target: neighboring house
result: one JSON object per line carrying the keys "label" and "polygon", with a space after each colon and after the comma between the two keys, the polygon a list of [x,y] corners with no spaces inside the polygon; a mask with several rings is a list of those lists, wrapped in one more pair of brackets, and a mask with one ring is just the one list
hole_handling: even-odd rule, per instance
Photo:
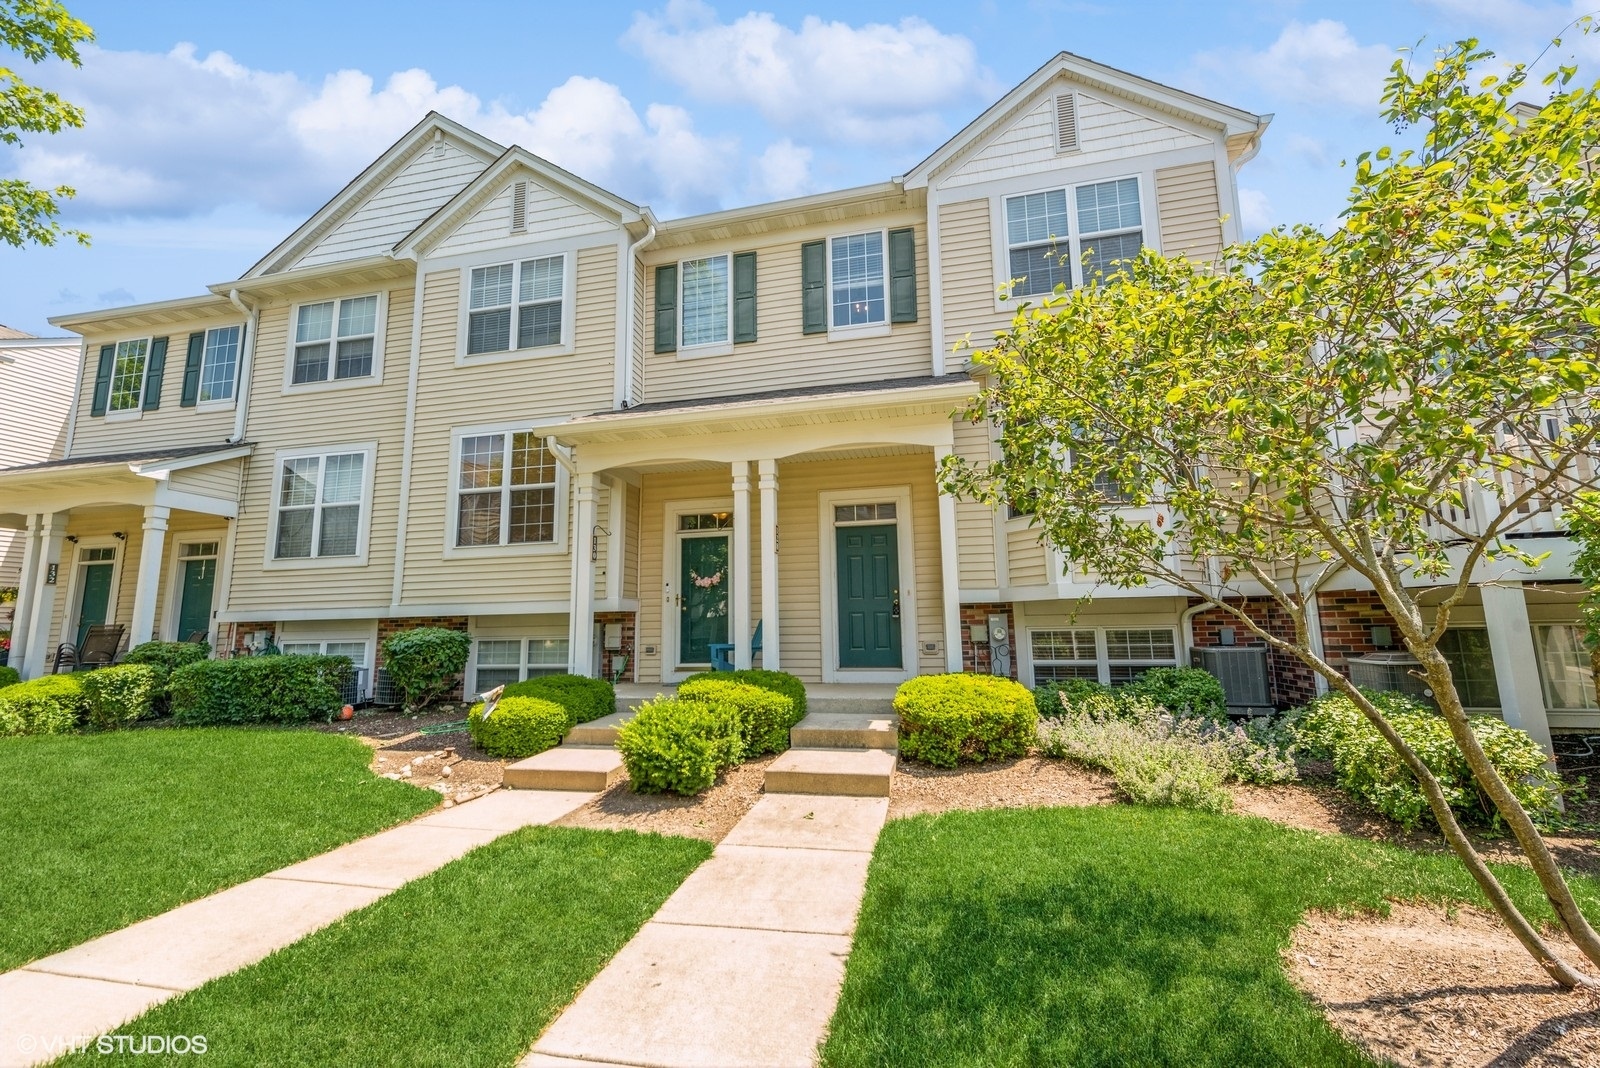
{"label": "neighboring house", "polygon": [[[880,184],[668,221],[516,147],[506,148],[431,114],[243,276],[194,297],[57,318],[86,342],[66,459],[0,471],[0,521],[30,528],[19,632],[27,672],[43,670],[55,645],[101,617],[127,624],[130,642],[206,634],[225,652],[262,646],[350,655],[375,687],[383,636],[424,622],[472,632],[469,690],[559,669],[665,684],[708,665],[713,643],[732,642],[734,662],[790,670],[809,682],[896,681],[920,672],[999,669],[1028,681],[1077,675],[1114,682],[1226,638],[1218,621],[1174,589],[1108,590],[1042,544],[1027,522],[940,494],[934,471],[944,455],[988,456],[989,432],[950,417],[976,389],[955,346],[1007,326],[1014,307],[997,288],[1024,274],[1023,296],[1047,291],[1144,245],[1205,260],[1238,237],[1235,171],[1255,154],[1269,119],[1061,53],[908,173]],[[1593,696],[1567,669],[1571,597],[1486,591],[1488,635],[1463,627],[1460,654],[1483,693],[1521,721],[1557,708],[1565,726],[1597,721]],[[1370,592],[1329,593],[1323,613],[1330,652],[1355,656],[1383,638]],[[1311,680],[1280,660],[1270,666],[1273,700],[1308,697]]]}
{"label": "neighboring house", "polygon": [[[0,469],[55,458],[64,452],[69,410],[81,342],[75,337],[40,338],[0,323],[0,416]],[[25,537],[0,519],[0,589],[9,592],[0,603],[0,630],[10,630],[13,605],[9,591],[19,586]]]}

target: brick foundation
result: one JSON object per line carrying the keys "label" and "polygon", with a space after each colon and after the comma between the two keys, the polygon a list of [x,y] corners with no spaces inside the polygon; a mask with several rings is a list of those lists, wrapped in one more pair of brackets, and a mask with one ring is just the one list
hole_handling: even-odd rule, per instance
{"label": "brick foundation", "polygon": [[971,626],[977,624],[987,626],[990,615],[1004,615],[1012,649],[1009,676],[1013,680],[1017,679],[1018,663],[1017,649],[1020,636],[1017,634],[1015,614],[1011,603],[976,603],[960,605],[960,636],[963,671],[971,673],[990,674],[990,652],[987,644],[975,646],[971,640]]}
{"label": "brick foundation", "polygon": [[[381,669],[384,662],[382,645],[387,638],[399,632],[421,627],[435,627],[465,632],[469,630],[467,616],[442,616],[438,617],[387,618],[378,620],[377,640],[378,646],[375,652],[375,667]],[[459,700],[462,696],[463,680],[458,679],[453,689],[441,699],[445,700]]]}
{"label": "brick foundation", "polygon": [[236,657],[245,653],[245,637],[252,632],[263,631],[272,636],[272,640],[276,642],[276,622],[239,622],[237,623],[223,623],[218,625],[216,640],[213,655],[220,658]]}
{"label": "brick foundation", "polygon": [[602,628],[608,624],[620,624],[622,628],[621,649],[608,651],[601,640],[600,661],[597,666],[600,677],[610,680],[621,664],[623,656],[627,658],[627,666],[617,681],[621,683],[636,682],[638,668],[636,650],[637,616],[633,613],[617,612],[596,612],[595,617],[596,626]]}
{"label": "brick foundation", "polygon": [[[1403,649],[1403,641],[1393,618],[1382,605],[1378,595],[1372,591],[1337,591],[1320,593],[1318,603],[1325,657],[1331,665],[1348,675],[1348,660],[1374,652]],[[1381,645],[1374,644],[1372,633],[1373,627],[1389,627],[1389,644]]]}
{"label": "brick foundation", "polygon": [[[1315,695],[1314,673],[1296,656],[1268,647],[1267,660],[1269,695],[1274,705],[1281,709],[1303,704]],[[1221,633],[1223,628],[1233,628],[1235,646],[1262,647],[1268,643],[1254,635],[1233,616],[1223,609],[1213,608],[1195,614],[1191,624],[1194,647],[1222,646]],[[1252,621],[1276,638],[1292,641],[1294,634],[1293,622],[1276,602],[1265,598],[1250,598],[1242,602],[1246,613]]]}

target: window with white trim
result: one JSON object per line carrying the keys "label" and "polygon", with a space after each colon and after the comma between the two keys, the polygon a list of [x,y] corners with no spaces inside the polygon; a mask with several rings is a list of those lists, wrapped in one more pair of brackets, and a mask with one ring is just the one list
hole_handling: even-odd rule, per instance
{"label": "window with white trim", "polygon": [[1152,668],[1177,666],[1176,631],[1171,628],[1118,629],[1104,630],[1107,671],[1106,682],[1114,686],[1131,681]]}
{"label": "window with white trim", "polygon": [[531,638],[483,638],[475,641],[473,693],[482,693],[501,685],[513,683],[534,677],[566,672],[568,662],[568,640],[564,638]]}
{"label": "window with white trim", "polygon": [[732,297],[730,279],[730,255],[722,255],[680,262],[680,348],[729,343],[732,309]]}
{"label": "window with white trim", "polygon": [[1100,672],[1095,630],[1091,628],[1031,630],[1029,636],[1035,682],[1039,683],[1072,679],[1099,680]]}
{"label": "window with white trim", "polygon": [[280,463],[277,491],[274,554],[275,559],[314,559],[358,556],[360,550],[363,503],[369,454],[359,451],[284,458]]}
{"label": "window with white trim", "polygon": [[141,404],[151,341],[148,337],[116,343],[108,403],[108,410],[112,412],[138,410]]}
{"label": "window with white trim", "polygon": [[291,383],[299,385],[369,377],[373,375],[379,299],[376,294],[300,305],[296,311]]}
{"label": "window with white trim", "polygon": [[214,328],[206,330],[197,399],[201,403],[230,400],[234,395],[241,338],[243,328],[238,325]]}
{"label": "window with white trim", "polygon": [[561,345],[564,312],[565,254],[474,268],[470,271],[466,353],[474,355]]}
{"label": "window with white trim", "polygon": [[286,641],[279,644],[279,651],[285,654],[310,655],[343,656],[348,658],[355,667],[365,666],[367,645],[365,641],[327,640],[325,641]]}
{"label": "window with white trim", "polygon": [[[1137,256],[1143,244],[1143,226],[1139,179],[1130,177],[1005,197],[1006,263],[1014,297],[1050,295],[1059,284],[1069,289],[1123,270],[1120,264]],[[1069,219],[1069,204],[1075,209],[1076,226]]]}
{"label": "window with white trim", "polygon": [[1035,682],[1080,678],[1116,685],[1128,682],[1154,667],[1177,666],[1176,630],[1172,628],[1104,628],[1078,627],[1029,629],[1029,646]]}
{"label": "window with white trim", "polygon": [[1538,654],[1539,668],[1547,708],[1553,711],[1587,711],[1600,709],[1600,704],[1590,663],[1590,653],[1584,644],[1582,629],[1575,625],[1542,625],[1534,628]]}
{"label": "window with white trim", "polygon": [[881,230],[831,238],[829,244],[829,279],[830,329],[844,329],[887,323],[884,234]]}
{"label": "window with white trim", "polygon": [[459,441],[455,479],[456,547],[467,547],[554,543],[557,539],[557,462],[540,435],[532,432],[497,432],[462,436]]}

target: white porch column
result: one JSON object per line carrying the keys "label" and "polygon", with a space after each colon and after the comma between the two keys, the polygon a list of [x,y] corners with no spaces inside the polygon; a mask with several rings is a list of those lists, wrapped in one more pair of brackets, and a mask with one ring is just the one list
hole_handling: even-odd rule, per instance
{"label": "white porch column", "polygon": [[759,481],[760,516],[761,571],[762,577],[761,614],[763,633],[762,665],[765,670],[780,670],[778,538],[777,513],[777,463],[775,459],[762,459],[757,462]]}
{"label": "white porch column", "polygon": [[1479,586],[1504,720],[1510,725],[1525,731],[1549,753],[1553,752],[1547,715],[1538,670],[1538,663],[1522,584],[1517,581]]}
{"label": "white porch column", "polygon": [[[38,531],[35,595],[30,609],[27,627],[29,637],[21,670],[24,678],[33,678],[45,672],[52,645],[49,630],[53,615],[57,592],[65,577],[59,573],[68,517],[67,512],[45,513],[41,516]],[[52,570],[56,581],[51,583]]]}
{"label": "white porch column", "polygon": [[735,670],[746,670],[752,666],[751,578],[750,513],[751,504],[749,462],[745,460],[731,462],[734,502],[731,562],[732,578],[732,601],[730,607],[730,641],[733,645],[733,659]]}
{"label": "white porch column", "polygon": [[151,640],[154,635],[155,609],[170,512],[169,506],[148,505],[144,507],[143,536],[139,559],[136,588],[128,642],[129,649]]}
{"label": "white porch column", "polygon": [[[959,550],[957,540],[956,499],[939,488],[938,497],[942,591],[943,595],[943,627],[945,639],[946,671],[957,674],[963,670],[960,610]],[[940,466],[953,452],[953,444],[942,444],[934,446],[934,473],[936,488]]]}
{"label": "white porch column", "polygon": [[38,534],[41,516],[30,513],[23,533],[23,551],[17,597],[13,607],[11,645],[8,664],[21,671],[29,642],[31,609],[36,597],[39,580],[39,557]]}
{"label": "white porch column", "polygon": [[573,674],[592,677],[596,668],[593,661],[594,609],[594,530],[596,514],[595,495],[598,482],[597,474],[579,471],[575,476],[575,502],[572,541],[574,559],[569,648]]}

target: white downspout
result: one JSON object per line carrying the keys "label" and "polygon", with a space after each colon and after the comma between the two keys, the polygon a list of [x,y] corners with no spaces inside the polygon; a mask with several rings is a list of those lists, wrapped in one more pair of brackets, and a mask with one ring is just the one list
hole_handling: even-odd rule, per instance
{"label": "white downspout", "polygon": [[229,291],[227,300],[247,316],[247,327],[244,347],[241,355],[234,430],[232,442],[243,442],[247,427],[247,417],[254,352],[259,331],[259,309],[243,303],[236,288]]}
{"label": "white downspout", "polygon": [[657,231],[655,222],[651,219],[643,236],[628,247],[625,260],[628,275],[624,280],[624,302],[625,308],[624,325],[626,340],[622,382],[621,396],[617,398],[617,408],[630,406],[633,390],[635,332],[633,328],[635,309],[634,265],[639,252],[655,238]]}

